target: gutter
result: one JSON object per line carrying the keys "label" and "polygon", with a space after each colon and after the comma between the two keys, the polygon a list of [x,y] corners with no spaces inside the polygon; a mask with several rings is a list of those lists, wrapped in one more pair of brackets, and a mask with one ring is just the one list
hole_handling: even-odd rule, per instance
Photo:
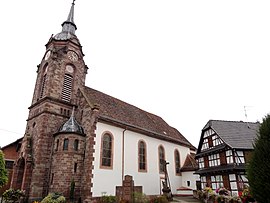
{"label": "gutter", "polygon": [[124,173],[125,159],[125,152],[124,154],[125,146],[125,131],[128,129],[124,129],[122,133],[122,183],[124,179]]}

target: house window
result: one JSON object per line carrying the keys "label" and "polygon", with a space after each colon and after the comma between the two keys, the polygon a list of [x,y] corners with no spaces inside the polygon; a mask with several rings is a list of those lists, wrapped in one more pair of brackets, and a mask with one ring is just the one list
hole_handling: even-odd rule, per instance
{"label": "house window", "polygon": [[177,175],[180,175],[181,174],[180,169],[180,155],[178,150],[175,150],[174,154],[175,158],[174,156],[175,160],[175,171]]}
{"label": "house window", "polygon": [[223,142],[219,137],[218,135],[213,135],[212,138],[213,142],[213,146],[216,146],[222,144]]}
{"label": "house window", "polygon": [[241,164],[245,163],[244,155],[243,151],[235,151],[235,163],[237,164]]}
{"label": "house window", "polygon": [[63,148],[63,150],[68,150],[69,141],[66,137],[66,139],[64,139]]}
{"label": "house window", "polygon": [[205,188],[207,184],[206,177],[207,176],[201,176],[201,188]]}
{"label": "house window", "polygon": [[165,166],[166,168],[165,161],[165,151],[163,146],[159,146],[158,150],[159,160],[159,171],[160,173],[164,173],[165,171]]}
{"label": "house window", "polygon": [[215,176],[211,176],[212,189],[214,189],[214,190],[218,188],[223,187],[223,182],[222,175],[217,175]]}
{"label": "house window", "polygon": [[101,158],[101,166],[107,168],[111,168],[112,166],[112,149],[113,139],[111,134],[107,133],[105,134],[104,134],[102,138],[102,142],[100,143],[102,143]]}
{"label": "house window", "polygon": [[214,134],[214,131],[211,129],[208,130],[204,132],[204,136],[202,137],[206,138]]}
{"label": "house window", "polygon": [[64,79],[62,93],[62,100],[68,102],[70,102],[72,89],[72,85],[73,77],[71,75],[65,74]]}
{"label": "house window", "polygon": [[13,167],[14,161],[6,160],[5,161],[5,168],[8,169],[13,169]]}
{"label": "house window", "polygon": [[199,168],[201,169],[204,168],[204,158],[202,157],[198,159]]}
{"label": "house window", "polygon": [[139,141],[138,148],[138,159],[139,163],[138,161],[139,164],[138,165],[139,171],[144,171],[148,170],[146,168],[146,143],[143,141]]}
{"label": "house window", "polygon": [[227,164],[231,164],[234,163],[233,159],[233,155],[232,150],[228,150],[227,152],[226,150],[226,156]]}
{"label": "house window", "polygon": [[215,166],[219,166],[220,164],[220,159],[219,154],[213,154],[209,156],[208,155],[209,163],[209,167]]}
{"label": "house window", "polygon": [[208,149],[209,148],[208,139],[209,138],[205,138],[202,145],[202,151]]}
{"label": "house window", "polygon": [[241,174],[239,174],[237,178],[238,178],[238,182],[239,188],[240,190],[244,190],[244,186],[246,185],[250,185],[248,184],[248,180],[246,176],[247,175]]}
{"label": "house window", "polygon": [[74,146],[73,146],[75,151],[78,151],[79,141],[80,140],[76,139],[74,141]]}
{"label": "house window", "polygon": [[232,195],[238,195],[238,189],[237,185],[236,176],[235,174],[229,174],[230,187],[231,189]]}

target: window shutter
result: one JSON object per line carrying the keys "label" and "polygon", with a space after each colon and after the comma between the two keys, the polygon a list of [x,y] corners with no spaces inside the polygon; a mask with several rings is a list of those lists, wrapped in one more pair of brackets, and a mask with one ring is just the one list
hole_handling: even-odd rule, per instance
{"label": "window shutter", "polygon": [[42,83],[41,86],[40,99],[44,96],[44,92],[47,78],[47,74],[46,73],[43,77]]}
{"label": "window shutter", "polygon": [[62,94],[62,100],[68,102],[70,102],[71,96],[72,87],[72,83],[73,77],[67,74],[65,74],[63,87]]}

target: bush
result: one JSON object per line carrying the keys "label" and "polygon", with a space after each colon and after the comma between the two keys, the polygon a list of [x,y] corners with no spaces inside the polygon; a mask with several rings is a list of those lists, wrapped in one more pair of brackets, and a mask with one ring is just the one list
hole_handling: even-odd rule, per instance
{"label": "bush", "polygon": [[117,202],[117,198],[114,196],[109,195],[111,196],[104,195],[106,196],[102,196],[101,201],[100,203],[116,203]]}
{"label": "bush", "polygon": [[134,202],[137,203],[145,203],[149,202],[149,199],[145,194],[136,192],[132,195],[134,195]]}
{"label": "bush", "polygon": [[4,154],[3,153],[1,149],[0,151],[0,188],[5,185],[8,181],[8,174],[7,170],[5,166]]}
{"label": "bush", "polygon": [[169,202],[165,196],[158,196],[150,200],[150,203],[169,203]]}
{"label": "bush", "polygon": [[254,144],[254,150],[253,150],[251,159],[249,163],[247,172],[248,176],[249,183],[253,197],[259,202],[270,202],[270,181],[269,183],[270,177],[269,169],[270,163],[270,155],[269,157],[270,151],[270,114],[264,118],[262,123],[260,126],[258,136]]}
{"label": "bush", "polygon": [[3,194],[2,197],[6,203],[7,202],[14,203],[19,201],[21,198],[25,196],[25,195],[24,191],[21,190],[10,189],[6,190]]}
{"label": "bush", "polygon": [[61,194],[59,193],[51,193],[47,195],[41,202],[42,203],[65,203],[66,201],[65,197]]}

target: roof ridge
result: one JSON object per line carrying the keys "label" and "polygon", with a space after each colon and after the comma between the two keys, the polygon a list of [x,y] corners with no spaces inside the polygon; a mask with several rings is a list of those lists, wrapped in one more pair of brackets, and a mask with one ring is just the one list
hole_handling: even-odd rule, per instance
{"label": "roof ridge", "polygon": [[219,120],[215,119],[211,119],[207,122],[214,121],[223,122],[227,122],[242,123],[251,123],[256,124],[261,123],[259,121],[253,122],[248,121],[244,121],[240,120],[241,121],[226,120],[220,120],[222,119]]}
{"label": "roof ridge", "polygon": [[[163,118],[155,114],[148,111],[142,109],[138,107],[133,104],[131,104],[115,97],[103,92],[87,86],[84,86],[84,87],[95,91],[105,95],[119,101],[131,106],[132,106],[142,111],[148,113],[146,114],[150,114],[156,117],[158,117],[163,120],[164,120]],[[166,121],[163,122],[165,122],[169,125]]]}

